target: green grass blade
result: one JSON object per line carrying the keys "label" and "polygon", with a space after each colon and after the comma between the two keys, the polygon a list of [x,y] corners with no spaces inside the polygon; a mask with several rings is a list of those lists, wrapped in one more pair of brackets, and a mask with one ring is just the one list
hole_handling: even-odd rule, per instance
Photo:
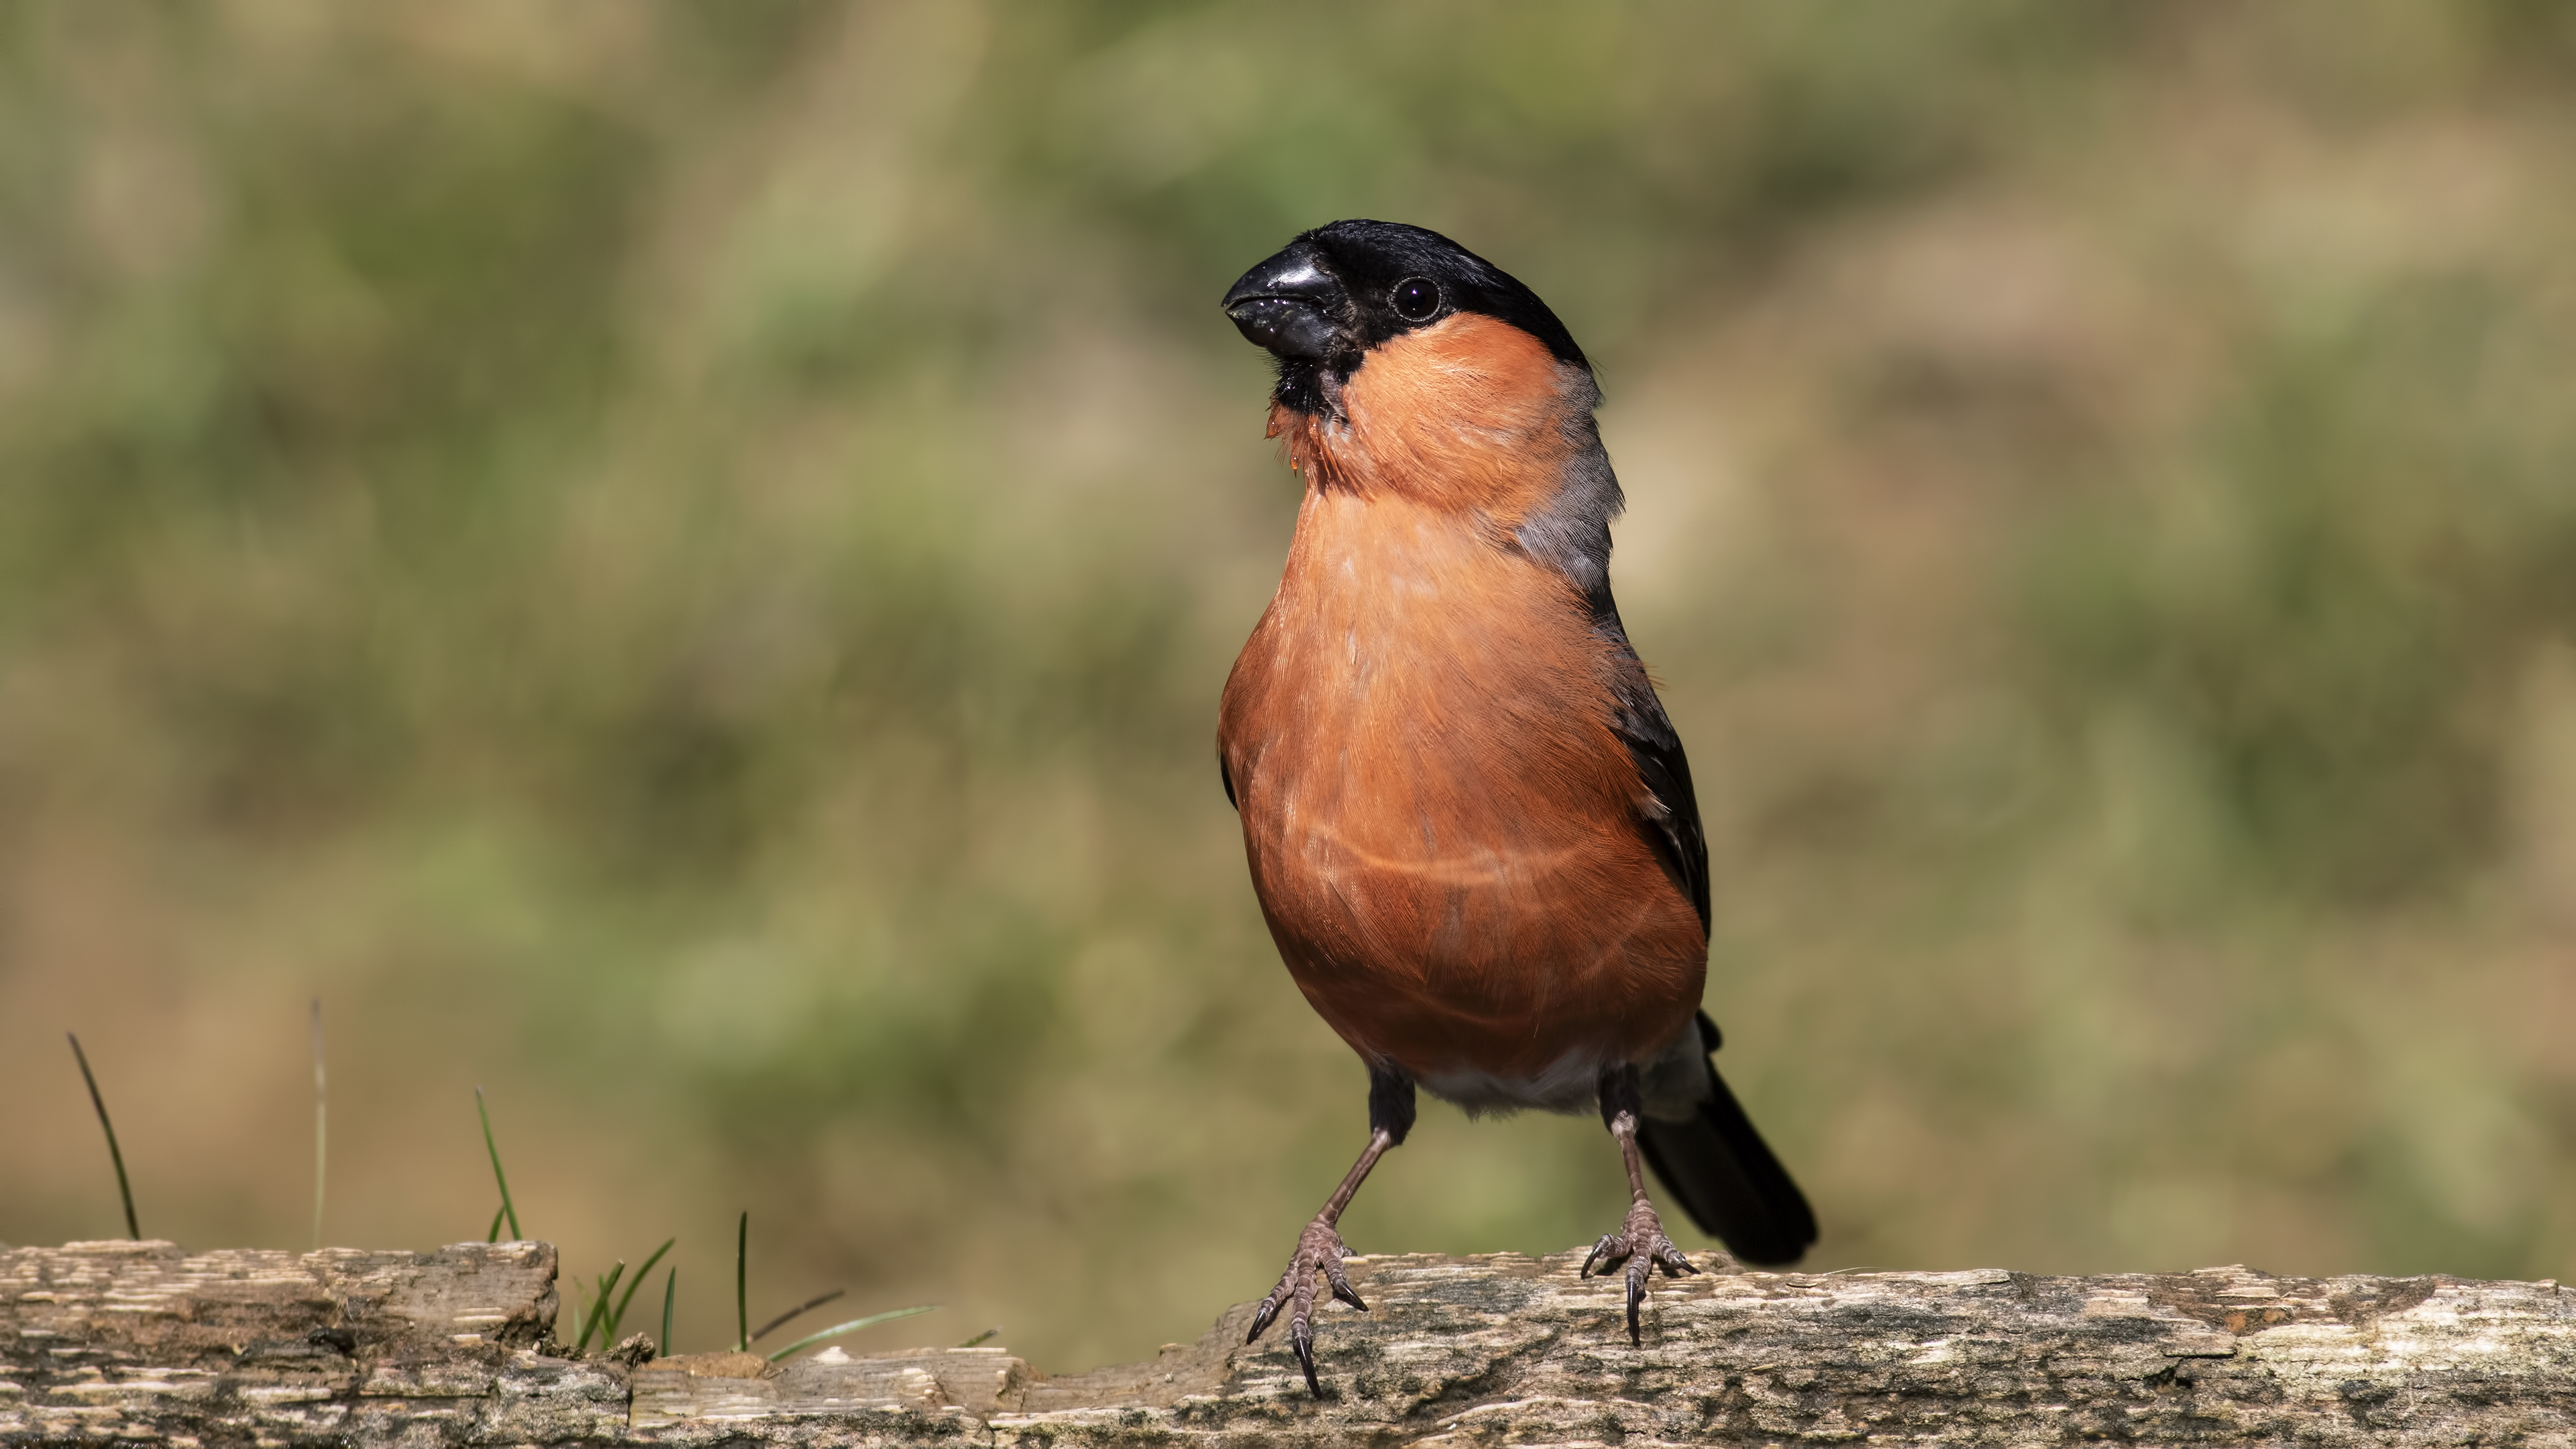
{"label": "green grass blade", "polygon": [[750,1341],[756,1343],[773,1331],[805,1313],[845,1296],[846,1289],[836,1289],[810,1300],[780,1315],[749,1335]]}
{"label": "green grass blade", "polygon": [[737,1290],[738,1352],[748,1351],[750,1340],[748,1330],[747,1301],[747,1227],[748,1215],[745,1209],[738,1225],[737,1254]]}
{"label": "green grass blade", "polygon": [[606,1349],[612,1342],[617,1323],[609,1317],[615,1288],[625,1269],[624,1260],[619,1260],[608,1273],[598,1277],[596,1298],[583,1329],[583,1338],[576,1346],[585,1346],[594,1331],[599,1332],[601,1348]]}
{"label": "green grass blade", "polygon": [[487,1242],[497,1244],[503,1220],[503,1209],[497,1209],[487,1234]]}
{"label": "green grass blade", "polygon": [[958,1346],[962,1348],[973,1348],[981,1345],[998,1335],[1001,1331],[1000,1326],[994,1326],[977,1333]]}
{"label": "green grass blade", "polygon": [[139,1241],[141,1236],[126,1169],[122,1159],[121,1150],[98,1085],[75,1034],[66,1033],[106,1137],[117,1179],[129,1238]]}
{"label": "green grass blade", "polygon": [[478,1084],[475,1090],[479,1116],[489,1155],[501,1196],[503,1215],[507,1218],[513,1241],[524,1240],[494,1140],[483,1090]]}
{"label": "green grass blade", "polygon": [[939,1305],[922,1305],[880,1313],[838,1325],[808,1336],[768,1355],[768,1362],[779,1362],[800,1350],[835,1337],[890,1321],[933,1311]]}
{"label": "green grass blade", "polygon": [[327,1167],[327,1099],[325,1065],[325,1041],[321,1001],[316,997],[311,1004],[311,1038],[315,1095],[315,1154],[312,1239],[314,1249],[318,1251],[324,1244],[323,1232]]}
{"label": "green grass blade", "polygon": [[676,1285],[676,1265],[668,1271],[662,1315],[661,1336],[658,1346],[659,1356],[668,1357],[672,1352],[671,1342],[673,1327],[673,1313]]}
{"label": "green grass blade", "polygon": [[622,1325],[623,1317],[641,1283],[648,1277],[650,1272],[675,1243],[676,1238],[665,1241],[645,1260],[630,1279],[610,1318],[611,1336]]}

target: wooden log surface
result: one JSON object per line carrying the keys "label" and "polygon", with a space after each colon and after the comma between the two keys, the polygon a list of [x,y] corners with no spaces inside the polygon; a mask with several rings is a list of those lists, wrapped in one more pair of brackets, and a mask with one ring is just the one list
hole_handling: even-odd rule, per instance
{"label": "wooden log surface", "polygon": [[1279,1328],[1245,1348],[1250,1305],[1237,1305],[1194,1345],[1170,1345],[1153,1361],[1049,1378],[1000,1348],[857,1356],[829,1348],[777,1367],[749,1355],[690,1355],[631,1367],[612,1357],[570,1355],[553,1339],[555,1251],[546,1243],[465,1244],[426,1254],[346,1250],[186,1252],[168,1243],[99,1242],[0,1251],[0,1445],[887,1445],[1852,1443],[2018,1445],[2104,1439],[2152,1444],[2576,1445],[2576,1301],[2556,1285],[2434,1277],[2289,1279],[2229,1267],[2187,1274],[2050,1277],[2008,1272],[1705,1275],[1655,1284],[1642,1347],[1627,1343],[1616,1280],[1577,1278],[1579,1255],[1358,1258],[1348,1267],[1371,1312],[1327,1308],[1317,1335],[1326,1399],[1309,1399]]}

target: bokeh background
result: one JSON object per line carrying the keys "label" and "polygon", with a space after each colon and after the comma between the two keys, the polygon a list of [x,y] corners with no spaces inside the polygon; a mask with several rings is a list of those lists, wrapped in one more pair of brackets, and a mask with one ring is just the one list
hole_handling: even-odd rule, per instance
{"label": "bokeh background", "polygon": [[[482,1237],[495,1205],[471,1098],[484,1085],[525,1225],[587,1274],[678,1234],[680,1348],[728,1339],[734,1214],[751,1212],[753,1312],[845,1285],[851,1309],[948,1304],[853,1345],[953,1342],[982,1327],[1054,1370],[1149,1353],[1261,1290],[1363,1134],[1363,1072],[1288,985],[1258,921],[1211,749],[1221,679],[1277,577],[1296,486],[1261,435],[1267,371],[1213,305],[1237,272],[1307,225],[1362,214],[1437,226],[1531,282],[1600,362],[1606,437],[1631,497],[1615,578],[1697,767],[1719,881],[1711,990],[1732,1077],[1821,1208],[1820,1266],[2576,1272],[2576,10],[2547,0],[1854,4],[474,3],[61,3],[0,8],[0,1238],[29,1244],[116,1233],[114,1185],[62,1033],[80,1031],[119,1121],[146,1232],[199,1246],[311,1243],[309,1001],[324,1001],[332,1056],[331,1242],[393,1248]],[[1603,1231],[1624,1202],[1613,1152],[1588,1119],[1481,1122],[1436,1106],[1346,1221],[1361,1250],[1561,1250]]]}

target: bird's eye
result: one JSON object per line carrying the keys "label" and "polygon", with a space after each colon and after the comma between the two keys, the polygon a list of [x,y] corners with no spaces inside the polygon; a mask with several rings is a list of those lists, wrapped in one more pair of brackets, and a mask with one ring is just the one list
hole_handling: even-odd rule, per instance
{"label": "bird's eye", "polygon": [[1438,312],[1442,304],[1442,296],[1437,283],[1427,278],[1415,276],[1402,279],[1391,291],[1390,304],[1397,315],[1409,322],[1419,323],[1428,320]]}

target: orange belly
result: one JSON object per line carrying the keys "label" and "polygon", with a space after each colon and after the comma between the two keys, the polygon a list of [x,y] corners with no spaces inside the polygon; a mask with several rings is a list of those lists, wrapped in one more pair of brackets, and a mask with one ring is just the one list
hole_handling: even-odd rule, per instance
{"label": "orange belly", "polygon": [[1287,966],[1313,1007],[1364,1057],[1400,1064],[1433,1093],[1477,1107],[1580,1107],[1603,1066],[1649,1059],[1687,1025],[1702,993],[1706,941],[1695,911],[1655,860],[1636,824],[1646,793],[1627,751],[1610,729],[1609,654],[1564,578],[1495,542],[1469,518],[1392,494],[1310,489],[1280,591],[1228,679],[1219,741],[1240,810],[1256,890]]}

